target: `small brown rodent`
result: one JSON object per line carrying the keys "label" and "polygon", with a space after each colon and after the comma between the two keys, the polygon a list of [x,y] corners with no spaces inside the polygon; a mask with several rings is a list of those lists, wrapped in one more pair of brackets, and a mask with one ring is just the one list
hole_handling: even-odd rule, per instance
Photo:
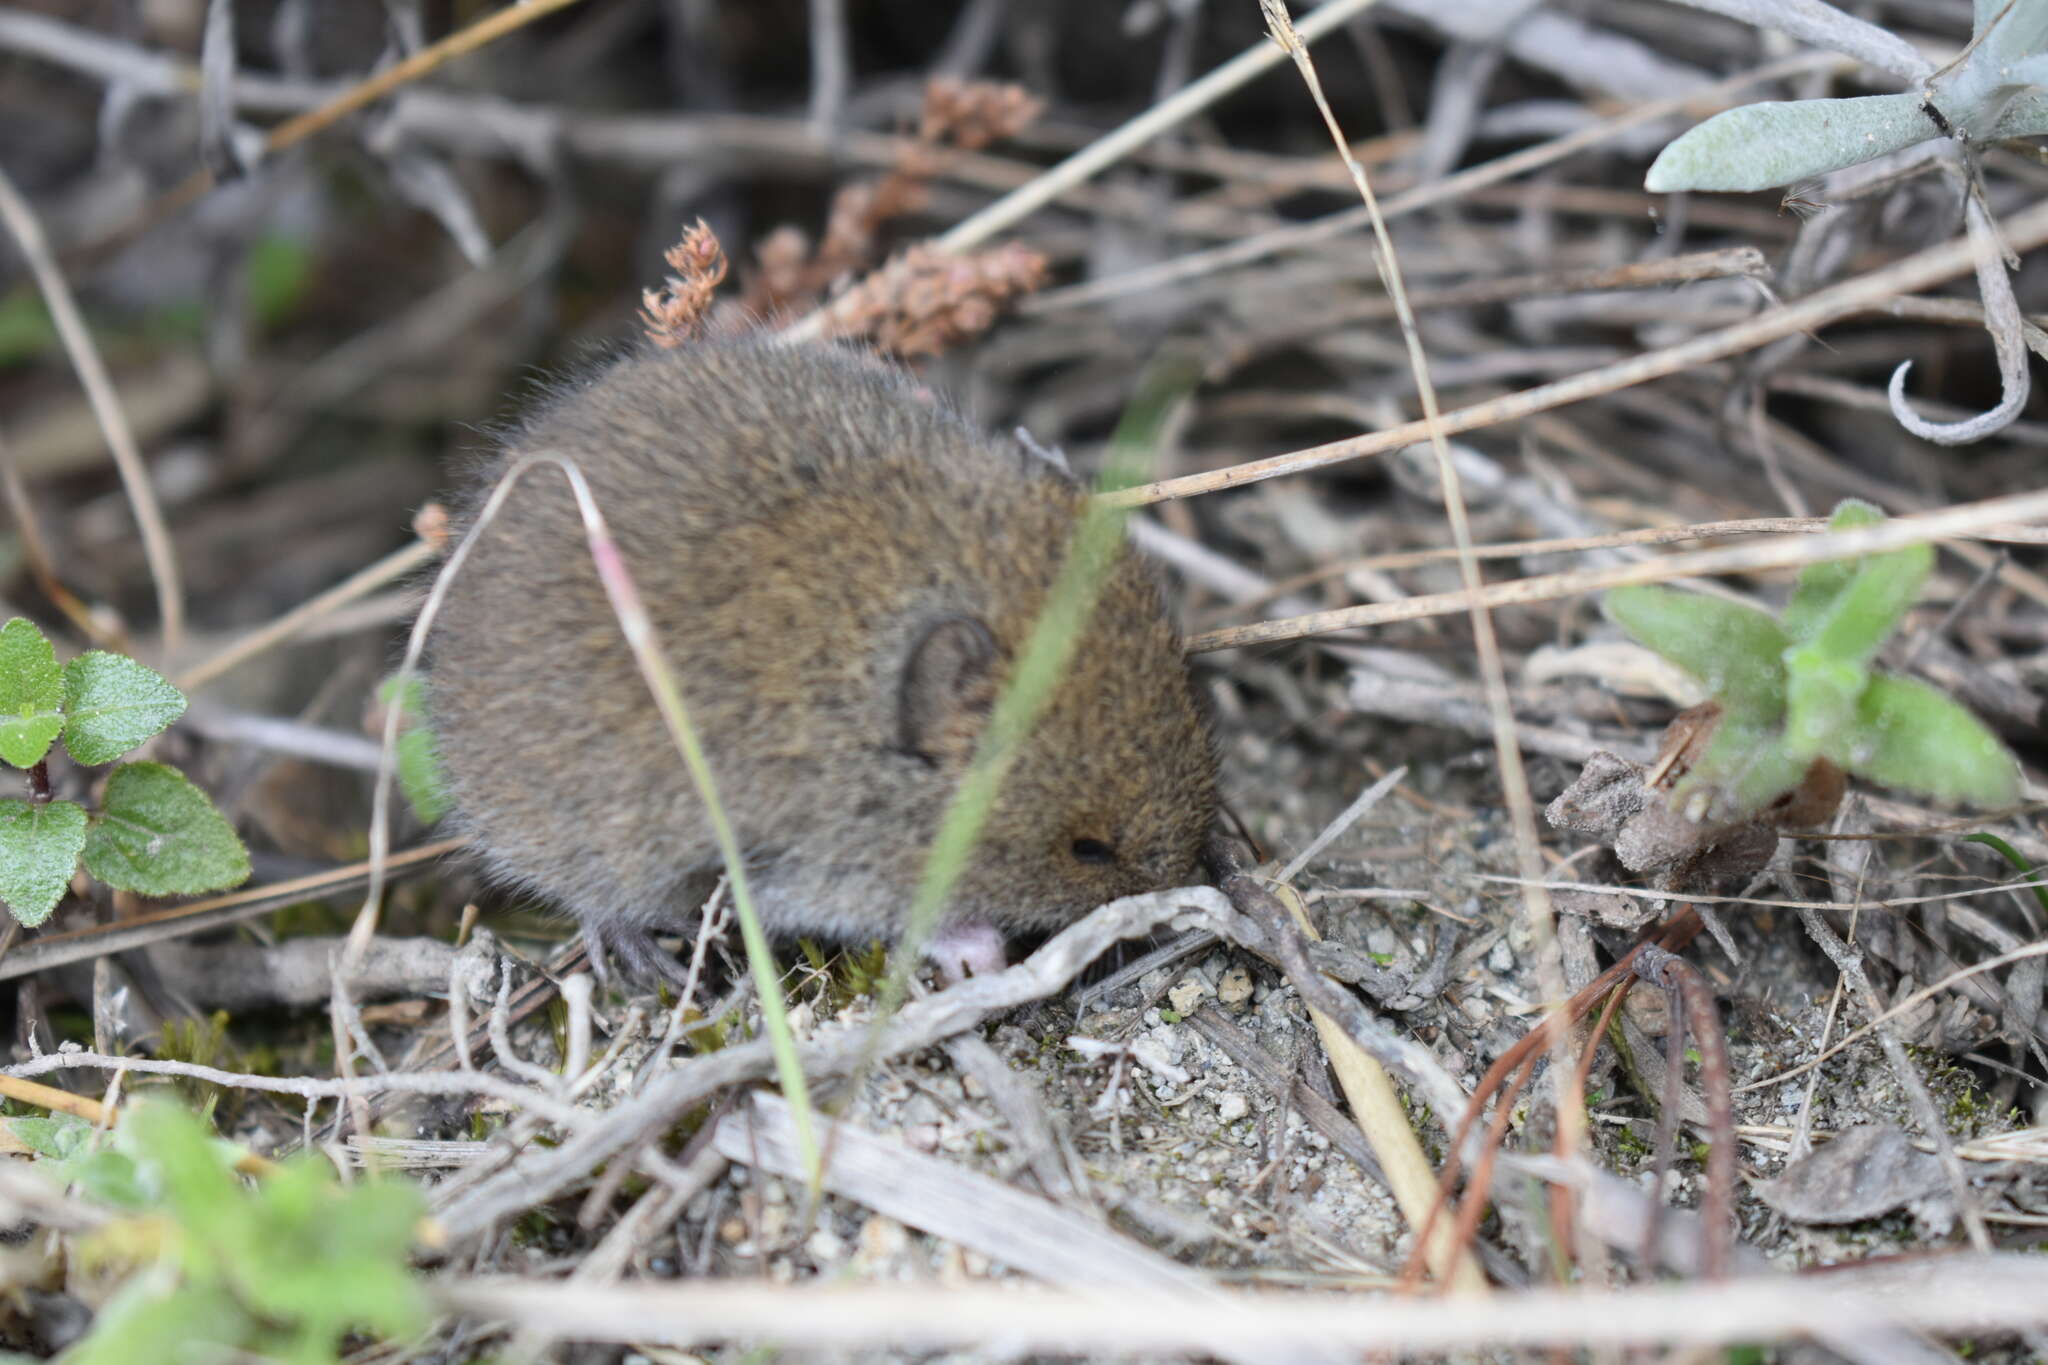
{"label": "small brown rodent", "polygon": [[[638,351],[561,390],[482,468],[459,517],[464,530],[509,459],[544,452],[572,458],[585,474],[669,656],[748,863],[748,877],[768,932],[850,942],[898,937],[936,827],[1059,568],[1086,494],[1044,455],[974,430],[885,363],[839,346],[787,348],[745,339]],[[430,716],[459,813],[492,875],[546,896],[578,917],[593,952],[640,976],[676,969],[652,935],[684,924],[721,866],[706,814],[630,655],[590,561],[581,521],[561,472],[544,466],[525,475],[458,574],[429,640]],[[1058,929],[1110,898],[1192,881],[1216,802],[1213,752],[1154,573],[1127,548],[1118,557],[1064,677],[1010,772],[927,953],[955,974],[1002,966],[1004,934]]]}

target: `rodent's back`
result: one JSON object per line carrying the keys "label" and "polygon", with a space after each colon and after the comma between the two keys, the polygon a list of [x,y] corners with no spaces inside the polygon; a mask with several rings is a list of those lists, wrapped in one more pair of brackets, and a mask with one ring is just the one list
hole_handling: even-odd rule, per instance
{"label": "rodent's back", "polygon": [[[927,645],[985,627],[1001,680],[1044,603],[1082,504],[1082,491],[1038,455],[974,431],[887,366],[837,348],[777,348],[754,342],[639,353],[562,392],[508,444],[507,455],[560,454],[582,469],[671,660],[772,922],[783,929],[854,938],[891,933],[975,733],[906,742],[906,669],[929,668]],[[456,580],[433,634],[430,693],[436,732],[458,803],[489,864],[592,920],[647,924],[675,915],[683,881],[716,861],[703,812],[629,654],[590,562],[581,522],[561,473],[543,466],[526,474]],[[1112,895],[1187,877],[1213,801],[1212,760],[1152,577],[1126,553],[1112,572],[1068,675],[1013,774],[954,907],[1003,928],[1055,925]],[[1122,861],[1075,860],[1073,848],[1100,846]],[[460,517],[465,530],[501,460]]]}

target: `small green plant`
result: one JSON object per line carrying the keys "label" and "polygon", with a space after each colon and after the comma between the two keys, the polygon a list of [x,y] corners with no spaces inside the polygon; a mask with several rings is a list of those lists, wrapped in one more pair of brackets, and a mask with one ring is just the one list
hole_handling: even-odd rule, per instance
{"label": "small green plant", "polygon": [[[1932,566],[1932,550],[1923,544],[1857,560],[1810,564],[1802,573],[1782,617],[1720,599],[1651,586],[1629,586],[1608,593],[1605,610],[1628,634],[1707,685],[1720,710],[1718,726],[1673,793],[1678,809],[1695,819],[1748,817],[1797,788],[1815,763],[1826,760],[1852,776],[1944,800],[1999,807],[2017,801],[2022,783],[2016,759],[1985,726],[1956,702],[1928,684],[1873,669],[1873,659],[1908,610]],[[1877,525],[1885,518],[1869,504],[1849,500],[1837,508],[1829,527],[1838,531]]]}
{"label": "small green plant", "polygon": [[425,1292],[410,1271],[407,1255],[425,1205],[413,1187],[387,1178],[339,1188],[326,1161],[309,1153],[287,1160],[256,1185],[236,1174],[237,1150],[213,1137],[206,1123],[173,1105],[153,1101],[130,1111],[108,1145],[95,1145],[94,1125],[69,1116],[5,1121],[10,1130],[53,1168],[57,1178],[122,1215],[93,1233],[76,1251],[82,1262],[134,1270],[100,1311],[90,1334],[59,1358],[62,1365],[121,1365],[144,1360],[249,1358],[326,1365],[337,1361],[342,1334],[361,1330],[399,1338],[423,1331],[430,1318]]}
{"label": "small green plant", "polygon": [[247,853],[236,834],[205,794],[173,767],[155,762],[122,763],[107,776],[98,811],[52,796],[47,765],[49,752],[59,738],[73,761],[83,766],[105,766],[162,730],[184,713],[185,697],[159,674],[124,655],[90,650],[60,668],[48,639],[28,620],[16,617],[0,628],[0,759],[27,773],[28,797],[0,799],[0,900],[24,927],[39,925],[55,909],[82,859],[89,874],[110,886],[148,896],[195,894],[238,885],[251,873]]}

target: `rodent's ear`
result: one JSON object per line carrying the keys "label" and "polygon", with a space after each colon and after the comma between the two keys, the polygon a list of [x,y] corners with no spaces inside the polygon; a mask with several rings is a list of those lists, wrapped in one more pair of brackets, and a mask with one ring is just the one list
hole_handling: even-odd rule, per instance
{"label": "rodent's ear", "polygon": [[991,632],[980,620],[962,615],[945,615],[929,624],[909,655],[900,683],[898,702],[900,748],[936,766],[970,757],[995,699],[997,647]]}

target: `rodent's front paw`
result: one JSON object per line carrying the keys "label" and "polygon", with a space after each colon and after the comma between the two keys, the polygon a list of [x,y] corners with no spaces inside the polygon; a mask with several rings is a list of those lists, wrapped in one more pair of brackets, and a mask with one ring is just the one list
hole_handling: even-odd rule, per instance
{"label": "rodent's front paw", "polygon": [[610,968],[615,967],[626,984],[645,987],[665,981],[680,990],[687,982],[687,973],[682,963],[659,945],[653,931],[643,926],[625,924],[605,917],[587,917],[580,920],[582,934],[592,969],[602,985],[610,985]]}

